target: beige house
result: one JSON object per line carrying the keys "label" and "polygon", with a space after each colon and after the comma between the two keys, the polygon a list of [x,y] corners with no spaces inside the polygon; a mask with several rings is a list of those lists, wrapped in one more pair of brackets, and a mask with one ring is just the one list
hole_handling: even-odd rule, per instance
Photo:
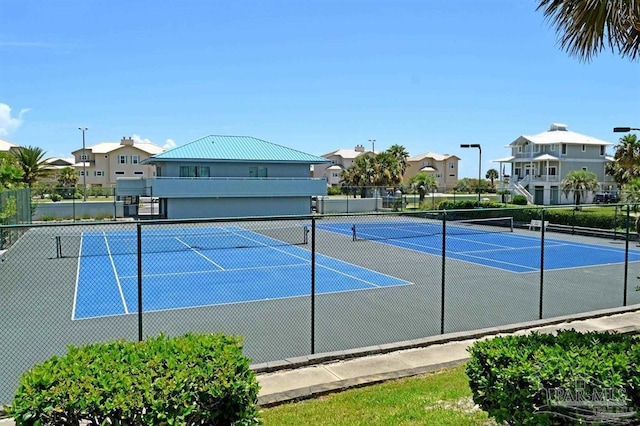
{"label": "beige house", "polygon": [[366,150],[363,145],[356,145],[356,147],[352,149],[341,149],[322,155],[322,157],[330,160],[330,163],[324,164],[314,164],[313,177],[318,178],[324,177],[327,181],[327,186],[339,186],[343,171],[348,169],[352,165],[356,158],[365,155],[374,155],[374,151]]}
{"label": "beige house", "polygon": [[437,182],[439,191],[443,192],[447,189],[453,188],[456,184],[458,180],[458,163],[460,158],[454,155],[446,154],[439,154],[431,152],[426,153],[414,156],[407,159],[408,166],[403,176],[403,180],[406,184],[413,177],[419,173],[424,172],[435,177]]}
{"label": "beige house", "polygon": [[10,152],[18,150],[20,146],[14,144],[0,139],[0,152]]}
{"label": "beige house", "polygon": [[105,142],[72,151],[75,159],[74,166],[78,172],[79,180],[78,184],[83,186],[85,179],[87,186],[102,187],[111,187],[116,185],[116,179],[124,177],[132,177],[147,178],[155,176],[155,166],[150,164],[141,164],[142,161],[153,155],[164,152],[164,149],[156,145],[148,143],[135,143],[132,138],[123,137],[120,142]]}

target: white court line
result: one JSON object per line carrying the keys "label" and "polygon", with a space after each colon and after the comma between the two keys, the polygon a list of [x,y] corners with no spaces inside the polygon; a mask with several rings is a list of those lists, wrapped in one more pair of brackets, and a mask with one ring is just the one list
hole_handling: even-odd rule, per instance
{"label": "white court line", "polygon": [[[245,271],[260,270],[274,268],[274,269],[291,267],[304,266],[308,265],[310,263],[306,263],[279,265],[275,265],[261,266],[241,268],[223,269],[217,269],[194,271],[172,272],[153,274],[143,274],[143,277],[156,277],[175,276],[188,275],[210,273],[212,272],[217,273],[224,272]],[[121,279],[126,279],[137,278],[137,275],[133,275],[129,276],[122,276]]]}
{"label": "white court line", "polygon": [[82,259],[82,250],[84,234],[83,232],[81,235],[79,251],[78,256],[78,261],[76,275],[76,281],[75,285],[73,301],[72,316],[72,321],[75,320],[75,315],[77,304],[77,299],[79,283],[80,266]]}
{"label": "white court line", "polygon": [[[429,248],[433,251],[433,247],[426,245],[424,245],[408,242],[403,239],[395,239],[397,240],[390,239],[389,241],[400,241],[404,244],[410,245],[418,248],[412,248],[401,245],[387,243],[385,240],[368,240],[375,243],[380,243],[415,251],[423,254],[427,254],[435,256],[441,256],[441,251],[438,253],[428,252],[424,250],[420,250],[419,248]],[[468,257],[486,260],[494,263],[508,265],[530,270],[535,271],[540,269],[526,266],[521,264],[501,261],[493,259],[480,257],[481,256],[463,255]],[[506,269],[491,265],[487,265],[483,263],[480,266],[492,268],[510,272],[517,272],[510,269]],[[446,250],[453,255],[460,254],[457,252]],[[474,265],[480,265],[476,262],[468,261],[474,263]],[[456,260],[464,261],[464,259],[453,259]],[[437,247],[441,249],[441,244]]]}
{"label": "white court line", "polygon": [[129,314],[128,309],[122,288],[113,257],[112,256],[110,248],[107,237],[106,232],[103,231],[103,235],[105,242],[108,254],[109,259],[111,263],[114,274],[117,284],[120,295],[124,308],[125,314]]}
{"label": "white court line", "polygon": [[[295,258],[301,259],[307,263],[311,263],[311,260],[288,252],[283,250],[276,247],[269,246],[263,242],[250,238],[246,236],[237,234],[237,232],[232,232],[246,239],[257,243],[269,248],[286,254]],[[316,264],[316,267],[320,267],[325,269],[336,273],[356,280],[375,287],[382,287],[379,285],[374,283],[346,273],[337,270],[324,265],[320,265]],[[377,271],[373,271],[373,272],[377,273]],[[384,273],[380,275],[385,275]]]}
{"label": "white court line", "polygon": [[[553,237],[549,238],[545,237],[545,247],[548,247],[548,242],[551,241],[555,244],[559,244],[568,246],[572,246],[582,248],[596,249],[600,251],[608,251],[616,253],[624,252],[624,249],[620,248],[620,249],[611,248],[607,246],[603,245],[588,243],[583,243],[564,240],[558,239]],[[524,239],[528,241],[540,241],[539,236],[538,238],[530,236],[517,234],[509,234],[508,238],[520,239]],[[631,247],[629,251],[630,253],[639,254],[637,250],[631,250]]]}
{"label": "white court line", "polygon": [[[241,301],[218,303],[213,303],[204,305],[186,306],[171,308],[156,309],[143,311],[146,313],[160,312],[204,308],[218,306],[227,306],[239,304],[258,303],[270,300],[280,300],[310,297],[311,293],[306,294],[278,297],[271,299],[267,298],[263,299],[256,299]],[[316,293],[316,295],[325,295],[336,294],[360,291],[372,291],[376,288],[359,288],[357,289],[350,289]],[[79,321],[99,318],[119,316],[124,314],[108,314],[106,315],[78,318]],[[405,280],[402,283],[379,287],[383,289],[394,287],[398,287],[412,285],[416,284]],[[138,314],[136,312],[130,314]]]}
{"label": "white court line", "polygon": [[207,261],[211,263],[222,270],[226,270],[224,268],[203,254],[180,239],[179,237],[175,237],[175,239],[185,246],[198,255],[202,257]]}

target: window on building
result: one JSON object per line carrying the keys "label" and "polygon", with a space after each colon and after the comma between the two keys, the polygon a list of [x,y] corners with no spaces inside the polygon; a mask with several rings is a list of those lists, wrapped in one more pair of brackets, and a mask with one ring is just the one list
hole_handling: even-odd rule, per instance
{"label": "window on building", "polygon": [[250,167],[249,170],[249,177],[268,177],[268,171],[267,167]]}
{"label": "window on building", "polygon": [[139,155],[132,155],[131,158],[131,164],[139,164],[139,159],[140,159]]}
{"label": "window on building", "polygon": [[534,149],[535,147],[534,152],[539,153],[540,151],[540,147],[541,149],[540,145],[536,145],[535,144]]}
{"label": "window on building", "polygon": [[567,144],[561,144],[561,153],[564,155],[568,154],[567,153]]}
{"label": "window on building", "polygon": [[180,166],[179,175],[181,177],[210,177],[210,168],[207,166]]}
{"label": "window on building", "polygon": [[127,163],[127,159],[126,155],[119,155],[118,160],[118,164],[125,164]]}
{"label": "window on building", "polygon": [[450,161],[449,166],[451,169],[455,169],[455,163],[454,161]]}
{"label": "window on building", "polygon": [[142,171],[134,171],[134,175],[144,175],[144,172]]}
{"label": "window on building", "polygon": [[162,176],[162,168],[160,166],[156,166],[156,169],[155,176],[160,177]]}
{"label": "window on building", "polygon": [[100,177],[106,175],[103,173],[105,172],[101,170],[97,170],[93,172],[95,177]]}
{"label": "window on building", "polygon": [[516,176],[520,176],[521,170],[519,167],[515,167],[517,168],[514,168],[514,173]]}
{"label": "window on building", "polygon": [[519,145],[517,148],[517,153],[522,153],[522,146]]}
{"label": "window on building", "polygon": [[555,166],[550,166],[548,169],[548,175],[553,176],[555,176],[557,174],[557,170]]}
{"label": "window on building", "polygon": [[587,171],[588,170],[586,166],[581,168],[583,171]]}
{"label": "window on building", "polygon": [[553,144],[551,145],[550,146],[550,151],[553,151],[551,152],[555,151],[556,147],[556,146],[557,145]]}
{"label": "window on building", "polygon": [[438,178],[442,178],[442,174],[437,173],[436,175],[435,173],[435,177]]}
{"label": "window on building", "polygon": [[600,156],[604,156],[606,151],[606,147],[603,145],[601,145],[600,148]]}
{"label": "window on building", "polygon": [[87,154],[83,155],[79,155],[79,161],[88,161],[89,159],[89,155]]}
{"label": "window on building", "polygon": [[79,176],[84,176],[85,174],[86,173],[82,170],[79,170],[78,173]]}
{"label": "window on building", "polygon": [[117,175],[123,175],[126,173],[123,171],[115,171],[114,174]]}
{"label": "window on building", "polygon": [[584,152],[586,151],[586,144],[582,144],[581,151]]}
{"label": "window on building", "polygon": [[335,178],[341,177],[340,176],[340,174],[335,172],[333,174],[332,172],[332,177]]}

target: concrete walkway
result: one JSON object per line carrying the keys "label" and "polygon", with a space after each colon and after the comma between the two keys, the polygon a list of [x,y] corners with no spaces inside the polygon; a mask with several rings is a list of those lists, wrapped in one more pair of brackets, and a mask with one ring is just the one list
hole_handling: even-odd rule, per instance
{"label": "concrete walkway", "polygon": [[[617,308],[485,329],[441,335],[409,341],[331,353],[325,353],[254,365],[251,367],[256,371],[261,388],[259,395],[259,404],[264,407],[272,406],[291,401],[306,399],[350,388],[382,382],[386,380],[417,375],[464,363],[468,358],[467,348],[477,340],[503,334],[524,334],[534,330],[551,333],[561,329],[574,329],[580,331],[613,331],[626,334],[640,334],[640,304],[623,308]],[[14,426],[12,419],[0,419],[0,426]]]}
{"label": "concrete walkway", "polygon": [[640,334],[640,304],[624,308],[617,308],[479,330],[447,334],[411,341],[338,352],[318,354],[270,363],[252,365],[257,374],[260,385],[259,404],[266,407],[290,401],[300,400],[342,390],[381,382],[386,380],[417,375],[464,363],[469,357],[467,349],[476,340],[502,334],[523,334],[534,330],[551,333],[561,329],[574,329],[578,331],[614,331],[627,334]]}

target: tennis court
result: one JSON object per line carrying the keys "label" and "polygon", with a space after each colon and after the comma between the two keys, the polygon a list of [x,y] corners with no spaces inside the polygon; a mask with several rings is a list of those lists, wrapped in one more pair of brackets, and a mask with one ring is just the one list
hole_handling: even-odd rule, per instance
{"label": "tennis court", "polygon": [[[169,229],[152,229],[144,232],[139,242],[135,231],[83,232],[78,245],[66,237],[56,237],[57,257],[79,257],[72,319],[82,319],[133,313],[138,310],[138,243],[141,249],[143,293],[143,311],[148,312],[304,296],[310,294],[311,251],[308,242],[308,227],[267,230],[249,230],[233,226],[220,227]],[[323,255],[315,254],[316,293],[323,294],[411,284],[409,282]]]}
{"label": "tennis court", "polygon": [[[448,221],[445,228],[446,254],[447,258],[470,262],[474,264],[516,273],[538,272],[541,267],[540,263],[541,243],[540,232],[514,232],[513,221],[511,217]],[[384,244],[434,255],[441,256],[443,230],[442,221],[393,220],[372,222],[319,224],[318,228],[323,230],[351,236],[355,243],[369,243]],[[625,263],[625,247],[600,244],[601,245],[551,238],[547,235],[544,241],[545,254],[544,261],[544,270],[555,270]],[[635,246],[629,250],[629,262],[640,261],[640,251]]]}

